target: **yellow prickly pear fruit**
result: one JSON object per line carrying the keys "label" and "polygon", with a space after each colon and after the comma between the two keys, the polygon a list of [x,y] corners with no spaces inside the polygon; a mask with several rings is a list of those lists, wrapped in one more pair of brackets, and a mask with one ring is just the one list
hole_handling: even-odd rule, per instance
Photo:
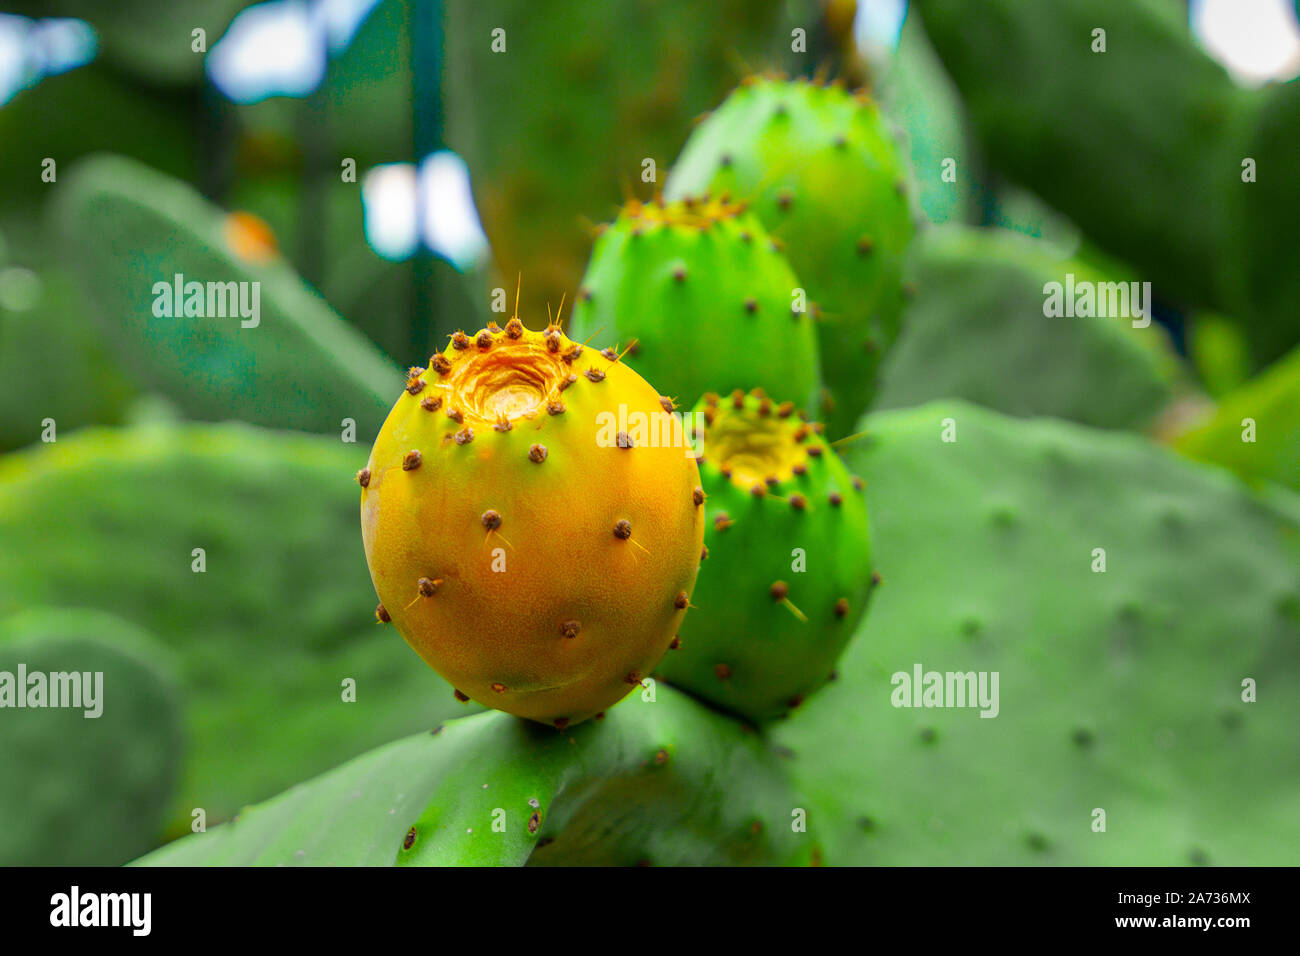
{"label": "yellow prickly pear fruit", "polygon": [[597,351],[573,342],[554,323],[541,332],[529,331],[516,316],[502,329],[492,325],[472,336],[459,331],[425,369],[415,367],[376,441],[366,467],[359,474],[363,541],[370,572],[381,603],[377,616],[390,620],[416,652],[455,687],[460,698],[563,728],[606,710],[640,683],[669,648],[689,604],[701,557],[704,520],[698,468],[670,399],[661,396],[611,350]]}

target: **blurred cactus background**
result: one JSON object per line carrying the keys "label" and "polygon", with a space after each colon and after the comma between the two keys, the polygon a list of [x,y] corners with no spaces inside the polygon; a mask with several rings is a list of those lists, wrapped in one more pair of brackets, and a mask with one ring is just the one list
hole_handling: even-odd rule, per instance
{"label": "blurred cactus background", "polygon": [[[1300,10],[1287,0],[422,0],[0,0],[0,670],[103,672],[104,716],[0,706],[0,865],[167,863],[1272,864],[1300,862],[1300,437]],[[844,458],[832,496],[863,495],[872,531],[842,575],[872,598],[828,684],[757,730],[705,692],[713,666],[663,673],[653,705],[640,692],[566,736],[494,712],[430,729],[477,711],[376,619],[353,480],[405,380],[451,336],[514,314],[536,331],[557,315],[575,339],[624,350],[628,364],[687,410],[704,395],[759,388],[828,424],[817,448]],[[1000,714],[891,706],[891,674],[926,669],[1001,673]],[[1050,287],[1149,284],[1146,316],[1052,313]],[[532,793],[546,805],[496,843],[458,835]],[[729,596],[700,587],[711,630],[727,632]],[[669,204],[699,232],[643,236]]]}

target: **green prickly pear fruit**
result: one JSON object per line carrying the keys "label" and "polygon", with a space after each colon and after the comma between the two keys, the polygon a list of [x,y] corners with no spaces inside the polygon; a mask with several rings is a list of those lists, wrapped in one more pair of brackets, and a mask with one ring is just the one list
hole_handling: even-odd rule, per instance
{"label": "green prickly pear fruit", "polygon": [[702,485],[707,500],[706,555],[699,574],[701,600],[680,632],[677,646],[656,671],[668,681],[729,710],[759,721],[781,716],[826,682],[863,614],[877,579],[871,569],[867,510],[857,482],[814,425],[785,413],[757,390],[747,395],[738,391],[724,401],[707,395],[691,419],[697,423]]}
{"label": "green prickly pear fruit", "polygon": [[787,257],[819,308],[818,323],[822,372],[827,391],[822,411],[833,436],[847,435],[873,396],[879,359],[897,336],[905,298],[901,257],[914,232],[903,165],[887,124],[870,98],[838,87],[771,77],[754,77],[743,84],[693,132],[670,174],[664,195],[673,200],[720,190],[753,201],[753,208],[768,230],[785,244]]}
{"label": "green prickly pear fruit", "polygon": [[600,344],[617,342],[628,349],[628,362],[658,388],[690,407],[707,391],[757,386],[804,409],[816,400],[819,384],[816,334],[807,309],[806,294],[778,246],[751,211],[722,197],[695,202],[629,201],[612,224],[602,229],[572,312],[569,334],[579,341],[595,338]]}
{"label": "green prickly pear fruit", "polygon": [[391,621],[415,651],[456,687],[458,697],[562,728],[593,716],[618,701],[649,674],[673,640],[689,602],[699,565],[704,524],[698,469],[672,405],[611,351],[599,352],[569,340],[554,323],[542,332],[527,330],[516,316],[502,329],[492,325],[471,337],[459,331],[426,369],[412,368],[408,384],[381,430],[365,469],[359,473],[363,542],[383,621]]}

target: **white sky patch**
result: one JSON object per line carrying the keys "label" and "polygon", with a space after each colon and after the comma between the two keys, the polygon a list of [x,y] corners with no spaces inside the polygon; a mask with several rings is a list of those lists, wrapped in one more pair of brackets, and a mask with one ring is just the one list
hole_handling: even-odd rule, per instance
{"label": "white sky patch", "polygon": [[214,84],[232,101],[248,105],[275,96],[305,96],[318,88],[325,78],[329,55],[336,55],[344,51],[380,0],[274,0],[247,8],[237,15],[206,57],[205,66]]}
{"label": "white sky patch", "polygon": [[[420,165],[418,175],[415,165],[408,163],[387,164],[371,168],[362,179],[362,197],[366,238],[373,250],[386,259],[401,261],[413,256],[421,243],[462,271],[474,265],[486,253],[487,243],[473,200],[467,166],[457,154],[445,150],[429,155]],[[418,216],[423,213],[423,234]]]}
{"label": "white sky patch", "polygon": [[256,103],[275,95],[302,96],[315,90],[325,77],[326,49],[324,33],[313,23],[309,5],[301,0],[278,0],[248,8],[237,15],[206,57],[205,67],[213,83],[232,101],[244,104]]}
{"label": "white sky patch", "polygon": [[83,21],[69,18],[53,18],[36,20],[14,15],[0,14],[0,107],[19,92],[32,86],[45,77],[62,73],[91,62],[97,54],[98,44],[93,28]]}
{"label": "white sky patch", "polygon": [[84,21],[66,18],[34,20],[28,39],[30,63],[34,69],[44,76],[56,75],[86,64],[93,60],[97,52],[97,37],[92,27]]}
{"label": "white sky patch", "polygon": [[907,11],[907,0],[859,0],[854,25],[854,37],[859,48],[868,53],[875,51],[897,51],[903,25]]}
{"label": "white sky patch", "polygon": [[1270,80],[1285,81],[1300,75],[1300,27],[1294,3],[1289,0],[1192,0],[1190,15],[1193,32],[1207,52],[1227,68],[1239,83],[1250,86],[1260,85]]}
{"label": "white sky patch", "polygon": [[364,227],[367,241],[377,254],[386,259],[398,261],[405,260],[414,254],[418,245],[416,205],[416,173],[414,165],[409,163],[394,163],[374,167],[363,176],[361,192],[364,211]]}
{"label": "white sky patch", "polygon": [[345,50],[351,43],[364,21],[381,0],[319,0],[313,11],[314,16],[323,26],[326,32],[330,53],[336,55]]}
{"label": "white sky patch", "polygon": [[424,211],[424,240],[430,249],[442,256],[462,271],[477,262],[486,250],[487,242],[473,199],[468,167],[462,158],[453,152],[444,150],[431,154],[422,162],[419,179],[420,197]]}

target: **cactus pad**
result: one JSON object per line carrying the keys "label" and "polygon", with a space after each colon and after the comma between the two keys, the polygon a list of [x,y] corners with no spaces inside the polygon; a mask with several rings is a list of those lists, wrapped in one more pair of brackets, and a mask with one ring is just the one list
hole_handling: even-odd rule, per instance
{"label": "cactus pad", "polygon": [[[95,157],[85,160],[59,189],[53,213],[84,287],[124,363],[193,417],[211,419],[239,418],[256,424],[337,433],[346,417],[368,438],[384,418],[386,389],[400,384],[400,374],[377,348],[333,313],[278,255],[270,232],[250,215],[222,213],[186,185],[121,157]],[[169,295],[172,314],[159,318],[160,284],[173,286],[181,275],[181,305],[203,315],[176,314],[176,294]],[[255,319],[232,313],[231,287],[252,312],[254,288],[260,313]],[[202,296],[190,297],[190,283],[202,283]]]}
{"label": "cactus pad", "polygon": [[[897,864],[1252,865],[1293,863],[1300,836],[1300,771],[1293,735],[1300,718],[1300,529],[1220,470],[1203,468],[1133,436],[1047,420],[1019,422],[957,401],[868,417],[871,438],[854,446],[849,458],[864,477],[882,583],[869,619],[869,639],[853,643],[840,666],[840,680],[775,729],[777,740],[795,752],[790,765],[812,818],[830,827],[828,864]],[[983,720],[975,708],[895,708],[893,675],[919,666],[930,672],[1000,672],[998,716]],[[1257,681],[1257,701],[1242,700],[1247,678]],[[1106,813],[1104,832],[1093,830],[1098,809]]]}
{"label": "cactus pad", "polygon": [[1060,258],[1044,244],[1003,230],[980,230],[951,226],[930,230],[911,247],[914,255],[909,265],[917,291],[908,308],[904,330],[881,367],[881,388],[873,407],[883,409],[908,407],[940,398],[961,398],[1013,416],[1056,416],[1099,427],[1139,429],[1151,424],[1170,400],[1180,372],[1165,332],[1155,323],[1135,329],[1127,317],[1049,317],[1044,314],[1045,283],[1065,283],[1069,273],[1079,282],[1101,283],[1129,277],[1107,275],[1082,261]]}
{"label": "cactus pad", "polygon": [[145,865],[626,865],[809,864],[822,854],[785,780],[782,762],[765,740],[674,690],[659,686],[650,700],[632,701],[562,735],[497,712],[447,722],[430,732],[396,741],[244,812],[236,822],[176,842],[138,861]]}
{"label": "cactus pad", "polygon": [[1226,466],[1248,481],[1268,480],[1300,490],[1300,347],[1253,379],[1223,397],[1215,414],[1175,440],[1174,447],[1191,458]]}
{"label": "cactus pad", "polygon": [[[356,487],[347,476],[365,460],[362,448],[317,436],[272,432],[241,425],[183,425],[83,431],[0,460],[0,615],[40,603],[106,609],[149,631],[174,652],[186,691],[186,759],[173,822],[188,829],[192,809],[203,807],[210,823],[353,755],[460,710],[446,685],[378,627],[368,609],[372,597],[363,557],[355,547]],[[355,703],[344,700],[345,680],[355,681]],[[195,548],[204,549],[204,571],[196,571]]]}
{"label": "cactus pad", "polygon": [[[0,820],[0,864],[7,866],[118,865],[159,844],[180,774],[183,743],[180,693],[169,653],[150,634],[106,612],[33,607],[0,620],[0,672],[16,682],[20,666],[25,668],[27,686],[0,687],[0,724]],[[16,691],[29,704],[36,674],[46,679],[42,709],[18,708],[8,695]],[[60,695],[75,689],[77,707],[51,707],[56,682]],[[50,673],[63,673],[76,684],[49,679]]]}

